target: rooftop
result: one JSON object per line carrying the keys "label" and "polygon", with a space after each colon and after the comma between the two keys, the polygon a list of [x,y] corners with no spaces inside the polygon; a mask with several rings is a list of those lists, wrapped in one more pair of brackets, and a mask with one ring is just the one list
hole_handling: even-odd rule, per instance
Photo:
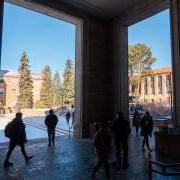
{"label": "rooftop", "polygon": [[[0,74],[3,74],[0,76],[6,77],[10,77],[19,78],[19,73],[17,72],[5,70],[0,70]],[[32,79],[42,79],[42,77],[40,73],[31,73]]]}

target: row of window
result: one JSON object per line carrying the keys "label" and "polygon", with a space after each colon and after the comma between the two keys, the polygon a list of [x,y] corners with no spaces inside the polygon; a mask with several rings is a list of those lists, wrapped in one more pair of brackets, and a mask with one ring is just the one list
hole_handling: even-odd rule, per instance
{"label": "row of window", "polygon": [[[158,90],[158,94],[162,94],[162,85],[163,81],[165,82],[166,88],[166,92],[168,95],[171,91],[171,76],[172,75],[168,74],[165,77],[165,79],[162,79],[164,78],[160,75],[157,80],[158,80],[157,85]],[[148,82],[146,77],[144,80],[144,94],[148,95],[146,94],[148,94],[148,89],[149,85],[148,83],[150,83],[150,94],[154,95],[155,93],[155,80],[154,76],[152,76],[149,82]]]}

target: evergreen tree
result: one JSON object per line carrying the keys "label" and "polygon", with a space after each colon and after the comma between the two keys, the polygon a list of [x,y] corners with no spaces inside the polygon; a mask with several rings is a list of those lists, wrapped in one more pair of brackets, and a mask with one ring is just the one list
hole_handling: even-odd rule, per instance
{"label": "evergreen tree", "polygon": [[51,76],[51,71],[49,66],[47,64],[42,71],[42,80],[40,92],[40,100],[42,104],[42,107],[45,108],[50,108],[53,104],[54,95],[53,94],[53,82]]}
{"label": "evergreen tree", "polygon": [[75,93],[74,84],[74,72],[73,65],[72,61],[68,59],[66,62],[65,67],[64,74],[63,89],[63,93],[64,91],[63,95],[64,103],[67,104],[74,104],[74,97]]}
{"label": "evergreen tree", "polygon": [[63,89],[61,80],[60,75],[58,71],[56,71],[54,77],[54,105],[58,105],[58,106],[63,104],[62,100],[63,101],[62,97],[63,99],[62,95],[63,97]]}
{"label": "evergreen tree", "polygon": [[18,81],[19,94],[17,98],[17,105],[21,108],[32,108],[33,106],[33,82],[31,76],[30,66],[28,60],[28,58],[25,51],[23,51],[20,61],[20,65],[18,69],[19,75],[19,83]]}

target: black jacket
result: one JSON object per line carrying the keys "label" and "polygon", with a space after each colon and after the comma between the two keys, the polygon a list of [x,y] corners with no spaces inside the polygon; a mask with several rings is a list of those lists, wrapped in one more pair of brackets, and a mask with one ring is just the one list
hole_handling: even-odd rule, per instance
{"label": "black jacket", "polygon": [[10,141],[17,144],[26,143],[27,141],[26,137],[25,126],[22,120],[20,119],[13,119],[12,123],[11,121],[12,125],[12,138],[11,136]]}
{"label": "black jacket", "polygon": [[112,130],[114,134],[116,140],[120,140],[128,138],[129,134],[130,134],[131,130],[129,123],[129,122],[123,119],[123,120],[118,119],[114,122],[113,127],[113,129]]}
{"label": "black jacket", "polygon": [[53,114],[54,115],[48,115],[45,119],[45,125],[46,125],[48,129],[55,129],[56,126],[58,122],[58,120],[57,116]]}
{"label": "black jacket", "polygon": [[151,116],[149,116],[145,115],[142,119],[141,126],[141,134],[142,136],[151,135],[152,134],[153,126],[153,120]]}

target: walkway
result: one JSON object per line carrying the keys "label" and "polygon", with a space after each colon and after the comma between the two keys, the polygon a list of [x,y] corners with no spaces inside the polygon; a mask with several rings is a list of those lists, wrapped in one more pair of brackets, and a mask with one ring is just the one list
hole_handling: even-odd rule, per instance
{"label": "walkway", "polygon": [[[57,143],[55,148],[52,147],[50,148],[47,147],[47,140],[45,139],[34,140],[28,143],[27,150],[29,153],[34,155],[33,160],[26,165],[21,154],[19,148],[15,150],[11,159],[14,164],[14,167],[7,170],[2,169],[3,157],[6,151],[7,145],[0,145],[0,180],[20,180],[22,179],[29,180],[86,180],[91,179],[89,175],[96,161],[96,155],[93,148],[91,140],[71,139],[69,140],[67,136],[59,136],[57,139]],[[130,142],[130,165],[129,169],[125,170],[111,170],[112,179],[117,180],[121,179],[124,180],[148,180],[148,162],[149,158],[148,153],[141,154],[141,148],[140,150],[141,136],[130,135]],[[103,170],[100,170],[96,177],[97,180],[105,179]],[[164,178],[161,176],[154,175],[153,179],[158,180],[166,179],[169,180],[173,180],[176,178]],[[155,153],[153,153],[151,158],[155,160]],[[111,160],[113,162],[113,156]]]}

